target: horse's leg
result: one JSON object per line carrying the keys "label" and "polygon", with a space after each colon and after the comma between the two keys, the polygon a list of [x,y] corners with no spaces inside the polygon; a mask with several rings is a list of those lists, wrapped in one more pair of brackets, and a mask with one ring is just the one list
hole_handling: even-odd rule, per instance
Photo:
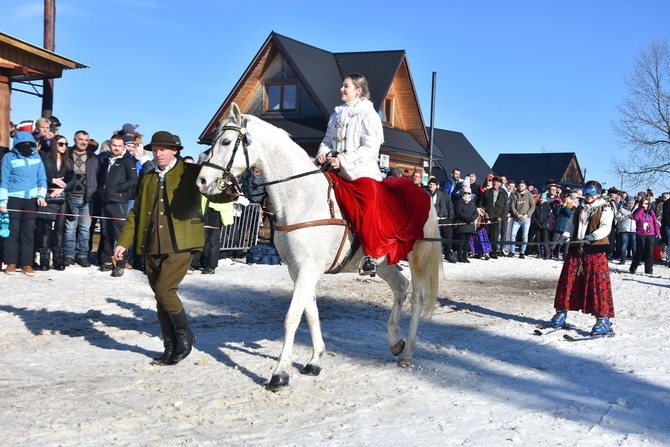
{"label": "horse's leg", "polygon": [[[278,363],[273,373],[268,386],[269,390],[275,390],[289,385],[289,381],[288,369],[292,361],[292,352],[296,331],[303,313],[309,302],[314,300],[315,294],[316,283],[320,274],[316,269],[302,266],[295,279],[292,300],[284,320],[285,339]],[[321,344],[321,351],[325,350],[319,329],[319,335],[318,339]]]}
{"label": "horse's leg", "polygon": [[393,293],[393,304],[390,316],[387,324],[388,340],[391,352],[394,356],[398,356],[403,350],[405,346],[405,341],[399,336],[399,322],[402,306],[407,295],[408,281],[395,265],[389,266],[385,265],[378,268],[378,274],[390,287]]}
{"label": "horse's leg", "polygon": [[309,362],[300,372],[305,375],[318,376],[321,370],[320,360],[325,351],[325,344],[323,341],[319,318],[319,314],[315,295],[313,295],[306,305],[305,314],[312,340],[313,351],[312,352],[312,357]]}
{"label": "horse's leg", "polygon": [[438,243],[417,241],[408,256],[411,270],[412,291],[410,299],[411,305],[411,317],[407,337],[407,342],[398,360],[398,367],[406,367],[411,365],[413,352],[416,346],[416,337],[422,314],[428,319],[432,314],[439,284],[439,273],[441,266],[441,248]]}
{"label": "horse's leg", "polygon": [[407,341],[402,351],[399,355],[398,361],[397,363],[399,367],[407,367],[411,365],[413,352],[416,345],[416,336],[422,311],[422,296],[424,292],[422,285],[416,284],[413,280],[412,289],[412,293],[410,298],[411,306],[411,315],[409,327],[407,335]]}

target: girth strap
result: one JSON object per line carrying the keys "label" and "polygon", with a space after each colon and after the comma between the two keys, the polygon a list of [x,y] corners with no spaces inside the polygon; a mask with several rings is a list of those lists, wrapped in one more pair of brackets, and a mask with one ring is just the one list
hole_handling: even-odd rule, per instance
{"label": "girth strap", "polygon": [[332,225],[344,226],[346,227],[336,255],[331,265],[325,273],[337,273],[353,255],[360,245],[356,239],[350,251],[342,264],[336,270],[335,267],[345,245],[350,228],[348,222],[343,219],[335,219],[334,204],[331,197],[333,186],[333,182],[329,175],[323,173],[328,182],[328,202],[331,219],[322,219],[294,224],[288,225],[275,225],[275,230],[288,232],[304,228],[308,228],[317,226]]}

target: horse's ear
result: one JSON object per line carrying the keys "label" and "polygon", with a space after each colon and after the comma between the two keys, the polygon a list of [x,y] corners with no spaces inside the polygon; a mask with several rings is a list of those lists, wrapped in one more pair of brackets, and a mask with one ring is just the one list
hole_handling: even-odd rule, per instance
{"label": "horse's ear", "polygon": [[231,116],[235,122],[236,124],[241,125],[242,120],[241,116],[241,112],[239,106],[235,103],[233,101],[232,105]]}

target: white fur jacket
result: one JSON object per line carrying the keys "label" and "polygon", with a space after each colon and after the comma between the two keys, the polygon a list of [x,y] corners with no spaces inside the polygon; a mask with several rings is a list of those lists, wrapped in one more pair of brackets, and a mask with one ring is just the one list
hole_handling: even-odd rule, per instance
{"label": "white fur jacket", "polygon": [[380,147],[383,142],[383,128],[378,114],[374,109],[372,102],[365,97],[351,105],[343,104],[336,107],[334,112],[330,117],[326,134],[319,148],[317,156],[323,153],[336,153],[341,166],[339,175],[349,181],[367,177],[380,181],[384,178],[378,166],[378,159]]}

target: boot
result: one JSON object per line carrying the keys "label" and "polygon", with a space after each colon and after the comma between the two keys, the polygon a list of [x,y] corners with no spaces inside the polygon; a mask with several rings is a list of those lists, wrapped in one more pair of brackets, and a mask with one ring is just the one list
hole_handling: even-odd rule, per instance
{"label": "boot", "polygon": [[169,316],[174,328],[175,339],[174,348],[170,362],[170,364],[175,364],[183,360],[189,355],[196,340],[196,339],[190,329],[184,309],[179,312],[174,314],[170,313]]}
{"label": "boot", "polygon": [[49,249],[47,248],[40,248],[39,251],[40,256],[40,260],[39,269],[43,271],[48,271],[50,268],[50,258]]}
{"label": "boot", "polygon": [[56,270],[61,271],[65,270],[65,263],[63,249],[62,247],[60,248],[53,248],[52,252],[53,256],[53,268]]}
{"label": "boot", "polygon": [[154,358],[152,364],[159,365],[169,365],[173,354],[175,343],[175,334],[174,327],[170,318],[166,315],[159,314],[158,319],[162,337],[163,339],[164,351],[162,355],[156,358]]}

